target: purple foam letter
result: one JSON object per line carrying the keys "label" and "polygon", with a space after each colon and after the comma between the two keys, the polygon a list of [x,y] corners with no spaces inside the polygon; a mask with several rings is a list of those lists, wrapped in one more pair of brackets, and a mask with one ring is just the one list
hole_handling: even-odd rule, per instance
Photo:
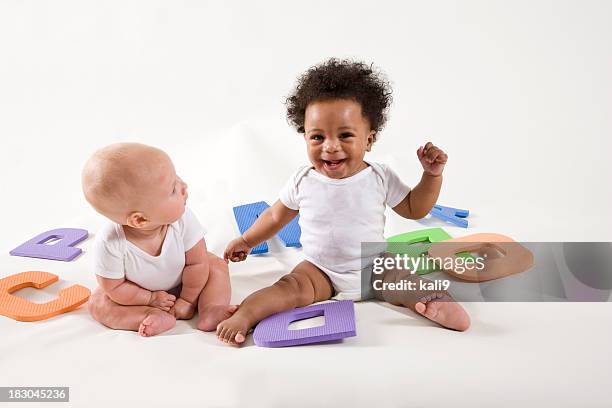
{"label": "purple foam letter", "polygon": [[[264,347],[282,347],[315,343],[340,339],[356,335],[354,306],[352,301],[348,300],[314,305],[295,309],[273,315],[263,320],[256,326],[253,336],[255,344]],[[296,330],[289,330],[289,324],[295,321],[319,316],[325,316],[325,324],[321,326]]]}
{"label": "purple foam letter", "polygon": [[[17,256],[39,258],[64,261],[71,261],[83,251],[79,248],[72,247],[88,237],[88,231],[83,229],[65,228],[61,228],[48,231],[38,235],[14,249],[10,251],[10,255]],[[47,243],[54,240],[52,245]]]}

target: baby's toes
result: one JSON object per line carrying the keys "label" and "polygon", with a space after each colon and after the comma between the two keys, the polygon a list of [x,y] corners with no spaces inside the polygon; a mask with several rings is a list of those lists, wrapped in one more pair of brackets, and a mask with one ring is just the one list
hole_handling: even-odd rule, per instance
{"label": "baby's toes", "polygon": [[239,344],[243,343],[244,342],[246,338],[241,332],[237,332],[234,337],[234,341]]}
{"label": "baby's toes", "polygon": [[233,335],[233,331],[231,328],[227,328],[222,332],[221,339],[224,343],[231,343],[232,341]]}
{"label": "baby's toes", "polygon": [[238,345],[242,344],[245,340],[245,338],[239,330],[234,330],[232,333],[231,339],[230,342],[233,345]]}
{"label": "baby's toes", "polygon": [[224,337],[224,341],[227,343],[233,343],[233,340],[235,335],[235,331],[236,330],[231,329],[227,330]]}
{"label": "baby's toes", "polygon": [[223,327],[224,326],[219,325],[217,329],[217,338],[218,336],[219,340],[224,341],[225,332],[227,331],[227,328]]}
{"label": "baby's toes", "polygon": [[426,316],[431,319],[435,318],[438,314],[438,306],[436,302],[431,302],[426,304],[425,316]]}

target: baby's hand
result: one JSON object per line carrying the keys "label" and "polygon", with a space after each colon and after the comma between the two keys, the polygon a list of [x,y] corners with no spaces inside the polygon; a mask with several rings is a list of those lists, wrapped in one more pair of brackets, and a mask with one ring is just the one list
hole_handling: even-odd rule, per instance
{"label": "baby's hand", "polygon": [[229,242],[224,252],[224,259],[227,263],[229,259],[233,262],[237,262],[244,261],[251,250],[252,249],[241,236]]}
{"label": "baby's hand", "polygon": [[417,151],[417,156],[423,167],[425,172],[433,176],[440,176],[442,173],[445,165],[447,161],[448,157],[442,150],[435,146],[429,141],[424,147],[422,145]]}
{"label": "baby's hand", "polygon": [[170,309],[169,313],[175,316],[176,319],[183,320],[188,320],[192,318],[195,312],[195,305],[194,305],[179,297],[174,304],[174,306]]}
{"label": "baby's hand", "polygon": [[175,303],[176,297],[164,291],[151,291],[151,297],[147,306],[151,306],[167,312],[173,307]]}

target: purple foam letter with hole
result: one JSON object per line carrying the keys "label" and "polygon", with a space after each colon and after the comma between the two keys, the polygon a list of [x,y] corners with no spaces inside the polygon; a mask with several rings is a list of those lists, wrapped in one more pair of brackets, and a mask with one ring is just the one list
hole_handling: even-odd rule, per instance
{"label": "purple foam letter with hole", "polygon": [[[347,300],[320,304],[290,310],[273,315],[263,320],[256,326],[253,336],[255,344],[264,347],[283,347],[315,343],[336,340],[356,335],[354,306],[352,301]],[[296,330],[289,330],[289,324],[296,321],[310,318],[324,316],[325,324],[321,326]]]}
{"label": "purple foam letter with hole", "polygon": [[39,258],[64,261],[70,261],[77,257],[83,251],[79,248],[75,248],[74,246],[88,237],[88,231],[83,229],[65,228],[61,228],[48,231],[38,235],[14,249],[10,251],[10,255],[17,256]]}

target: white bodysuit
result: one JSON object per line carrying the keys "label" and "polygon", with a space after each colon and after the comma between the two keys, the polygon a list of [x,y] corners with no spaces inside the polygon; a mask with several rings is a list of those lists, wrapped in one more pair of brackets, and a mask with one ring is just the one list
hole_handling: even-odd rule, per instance
{"label": "white bodysuit", "polygon": [[169,290],[176,287],[181,283],[183,270],[185,265],[185,253],[196,245],[205,236],[205,231],[191,210],[187,208],[180,219],[168,226],[160,255],[153,256],[138,247],[126,239],[122,226],[114,223],[109,223],[96,236],[94,246],[94,272],[101,277],[115,279],[124,278],[150,291]]}
{"label": "white bodysuit", "polygon": [[[305,259],[315,265],[328,275],[336,292],[334,298],[356,300],[361,299],[362,242],[371,242],[384,243],[385,206],[395,207],[406,197],[410,190],[388,166],[377,163],[369,163],[367,168],[350,177],[342,179],[332,179],[318,172],[311,166],[304,166],[293,174],[280,193],[280,201],[287,207],[300,212],[301,241]],[[374,253],[363,254],[364,258],[372,259],[384,251],[384,246]]]}

